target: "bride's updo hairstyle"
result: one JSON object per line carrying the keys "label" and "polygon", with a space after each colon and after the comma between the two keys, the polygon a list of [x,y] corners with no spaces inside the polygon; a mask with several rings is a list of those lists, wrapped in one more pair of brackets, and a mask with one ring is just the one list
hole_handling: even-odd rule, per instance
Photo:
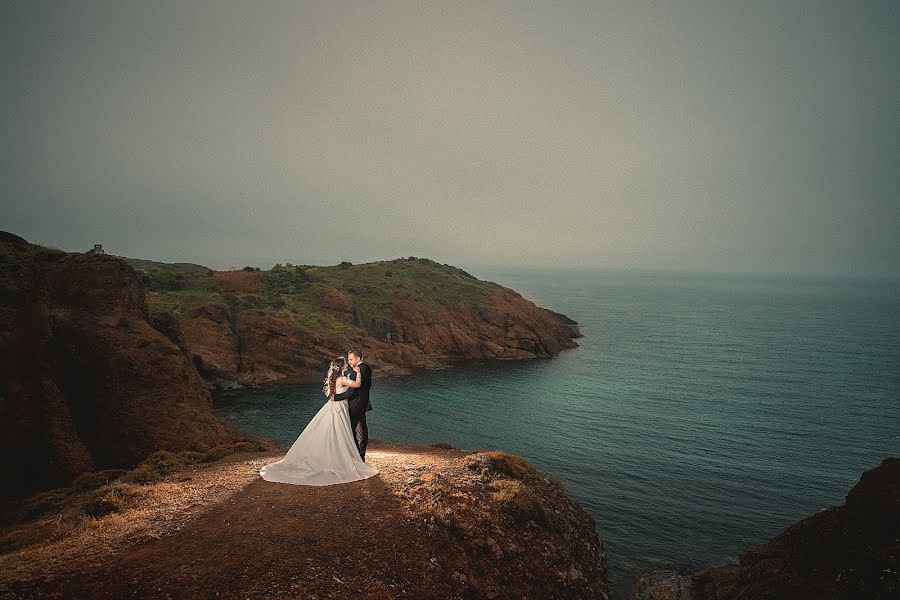
{"label": "bride's updo hairstyle", "polygon": [[331,361],[330,366],[326,374],[323,384],[323,394],[327,397],[331,397],[336,389],[335,382],[342,374],[345,363],[345,359],[339,356]]}

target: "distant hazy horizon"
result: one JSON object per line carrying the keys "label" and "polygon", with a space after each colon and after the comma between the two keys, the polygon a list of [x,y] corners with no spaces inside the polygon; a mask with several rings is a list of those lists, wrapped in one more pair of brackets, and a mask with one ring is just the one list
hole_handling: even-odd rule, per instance
{"label": "distant hazy horizon", "polygon": [[197,262],[216,268],[245,265],[357,263],[413,255],[460,266],[617,269],[860,277],[900,277],[900,69],[900,6],[897,2],[696,0],[669,4],[638,0],[543,2],[252,3],[218,0],[173,3],[49,2],[4,3],[0,28],[0,112],[4,134],[0,144],[0,226],[34,242],[78,251],[100,242],[113,254],[172,262]]}
{"label": "distant hazy horizon", "polygon": [[[448,264],[471,273],[480,279],[488,278],[494,274],[534,271],[538,270],[595,273],[599,272],[697,276],[723,276],[777,278],[812,280],[821,279],[839,281],[881,281],[900,284],[900,275],[882,274],[791,273],[787,272],[743,271],[719,271],[672,267],[674,268],[559,265],[552,266],[525,264],[508,265],[485,263],[464,263],[444,261],[432,256],[416,256],[416,258],[426,258],[442,264]],[[165,263],[186,263],[202,265],[214,270],[238,270],[248,266],[265,270],[272,268],[276,265],[333,266],[341,262],[303,261],[284,259],[269,259],[258,261],[224,261],[219,258],[187,257],[174,257],[167,255],[139,256],[118,253],[105,247],[106,253],[126,258],[148,260]],[[93,243],[83,248],[63,248],[56,244],[35,240],[27,241],[69,252],[83,252],[93,248]],[[350,263],[359,264],[408,258],[415,255],[402,255],[404,256],[375,257]]]}

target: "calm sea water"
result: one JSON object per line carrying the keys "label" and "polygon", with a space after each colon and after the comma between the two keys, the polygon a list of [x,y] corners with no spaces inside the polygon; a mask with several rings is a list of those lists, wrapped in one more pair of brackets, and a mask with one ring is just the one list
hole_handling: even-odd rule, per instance
{"label": "calm sea water", "polygon": [[[863,471],[900,452],[900,282],[859,281],[597,271],[475,271],[474,275],[512,287],[530,299],[578,320],[584,334],[579,347],[551,360],[458,367],[411,377],[374,380],[369,434],[379,439],[416,443],[447,442],[463,448],[498,448],[517,453],[564,481],[568,491],[595,517],[610,560],[610,581],[617,598],[625,597],[634,575],[653,565],[703,567],[732,561],[741,548],[762,542],[800,518],[839,503]],[[290,445],[322,403],[319,384],[240,392],[216,397],[218,413],[250,432],[270,436]]]}

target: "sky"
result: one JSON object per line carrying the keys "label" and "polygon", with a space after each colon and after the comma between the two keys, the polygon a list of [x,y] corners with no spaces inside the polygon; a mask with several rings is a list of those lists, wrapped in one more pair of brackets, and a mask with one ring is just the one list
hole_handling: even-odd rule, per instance
{"label": "sky", "polygon": [[755,0],[576,2],[44,2],[0,3],[0,61],[3,83],[0,93],[0,228],[49,246],[80,252],[100,242],[112,254],[175,262],[199,262],[215,268],[246,265],[355,263],[417,255],[456,265],[685,270],[704,272],[900,276],[900,2]]}

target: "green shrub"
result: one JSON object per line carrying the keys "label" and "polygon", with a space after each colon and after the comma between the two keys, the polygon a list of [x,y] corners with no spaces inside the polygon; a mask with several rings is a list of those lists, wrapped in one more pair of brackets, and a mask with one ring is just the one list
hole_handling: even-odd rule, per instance
{"label": "green shrub", "polygon": [[153,269],[149,271],[138,273],[139,278],[146,289],[160,292],[185,290],[189,285],[183,274],[159,269]]}

